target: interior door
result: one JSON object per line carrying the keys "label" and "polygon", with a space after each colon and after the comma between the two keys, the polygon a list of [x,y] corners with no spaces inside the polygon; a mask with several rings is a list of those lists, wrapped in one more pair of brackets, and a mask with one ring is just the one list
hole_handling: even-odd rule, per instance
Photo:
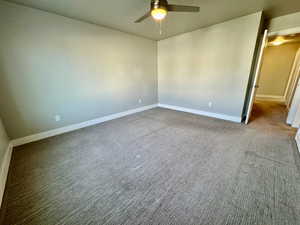
{"label": "interior door", "polygon": [[300,130],[299,128],[295,138],[296,140],[297,145],[299,152],[300,150]]}
{"label": "interior door", "polygon": [[262,61],[264,50],[267,45],[268,37],[268,30],[265,30],[264,33],[263,37],[261,40],[260,44],[260,48],[258,54],[256,65],[254,72],[254,77],[252,86],[250,92],[250,96],[248,108],[246,115],[245,123],[248,124],[250,118],[253,105],[255,98],[256,92],[258,88],[259,77],[260,75],[262,65]]}
{"label": "interior door", "polygon": [[294,96],[290,107],[287,119],[287,123],[292,125],[294,127],[299,127],[300,121],[300,108],[299,110],[300,104],[300,79],[297,84]]}

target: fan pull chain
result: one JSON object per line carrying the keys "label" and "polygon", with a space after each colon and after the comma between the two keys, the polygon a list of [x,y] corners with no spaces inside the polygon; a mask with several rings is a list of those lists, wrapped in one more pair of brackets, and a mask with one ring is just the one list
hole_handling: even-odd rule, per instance
{"label": "fan pull chain", "polygon": [[162,20],[159,21],[160,27],[160,35],[162,35]]}

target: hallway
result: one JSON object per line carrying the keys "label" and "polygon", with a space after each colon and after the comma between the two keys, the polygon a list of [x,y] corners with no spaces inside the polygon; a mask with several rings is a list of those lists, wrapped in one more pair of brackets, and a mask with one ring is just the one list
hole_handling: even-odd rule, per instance
{"label": "hallway", "polygon": [[288,112],[285,105],[283,103],[273,102],[268,101],[256,100],[253,106],[253,109],[249,124],[248,126],[251,128],[259,129],[265,132],[271,133],[278,134],[281,136],[285,136],[286,135],[292,137],[294,137],[296,133],[297,129],[293,128],[286,123]]}

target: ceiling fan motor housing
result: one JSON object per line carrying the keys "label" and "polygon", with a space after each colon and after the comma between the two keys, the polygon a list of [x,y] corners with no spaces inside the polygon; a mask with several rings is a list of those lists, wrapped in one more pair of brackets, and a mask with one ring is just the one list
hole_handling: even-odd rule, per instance
{"label": "ceiling fan motor housing", "polygon": [[168,3],[167,0],[152,0],[151,3],[151,10],[156,9],[163,9],[167,10]]}

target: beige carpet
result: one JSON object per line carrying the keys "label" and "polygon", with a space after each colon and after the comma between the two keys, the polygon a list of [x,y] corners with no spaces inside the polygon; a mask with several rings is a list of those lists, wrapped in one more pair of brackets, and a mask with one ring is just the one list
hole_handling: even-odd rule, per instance
{"label": "beige carpet", "polygon": [[287,116],[288,116],[288,112],[285,105],[280,103],[274,102],[260,101],[256,101],[253,108],[252,115],[250,119],[249,127],[264,131],[265,132],[275,132],[281,135],[295,136],[296,129],[293,128],[286,124]]}
{"label": "beige carpet", "polygon": [[252,121],[248,126],[200,116],[158,108],[140,113],[34,143],[25,145],[14,150],[2,211],[2,224],[11,225],[15,224],[32,225],[83,225],[87,224],[132,225],[138,224],[183,225],[293,225],[300,224],[300,190],[299,155],[293,137],[295,130],[284,125],[283,107],[277,105],[257,103]]}

